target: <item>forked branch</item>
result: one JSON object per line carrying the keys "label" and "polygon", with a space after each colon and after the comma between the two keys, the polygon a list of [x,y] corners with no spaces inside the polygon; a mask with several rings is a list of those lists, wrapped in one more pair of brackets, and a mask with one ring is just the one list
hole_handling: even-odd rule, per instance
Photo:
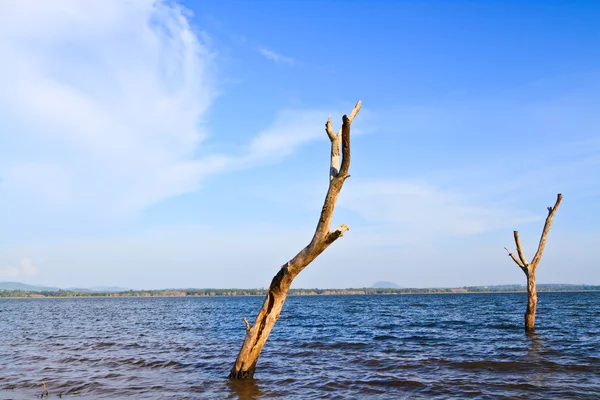
{"label": "forked branch", "polygon": [[504,247],[508,254],[519,267],[525,271],[526,269],[525,265],[518,259],[516,258],[514,254],[509,251],[506,247]]}
{"label": "forked branch", "polygon": [[520,242],[518,230],[513,232],[518,255],[521,262],[523,266],[527,267],[529,263],[527,261],[523,253],[522,247]]}
{"label": "forked branch", "polygon": [[330,181],[337,177],[339,172],[340,164],[340,151],[342,138],[341,135],[341,127],[337,135],[334,132],[331,126],[331,118],[329,115],[326,125],[326,131],[329,138],[331,142],[331,152],[330,175]]}
{"label": "forked branch", "polygon": [[537,303],[537,291],[535,281],[536,270],[543,253],[548,233],[552,224],[553,218],[558,207],[562,199],[562,194],[558,194],[554,207],[548,207],[548,213],[538,247],[537,251],[531,263],[528,263],[524,255],[520,241],[518,231],[514,231],[514,238],[519,258],[518,258],[505,247],[510,256],[513,260],[523,271],[527,278],[527,295],[528,301],[526,311],[524,315],[526,332],[533,332],[535,328],[535,319]]}
{"label": "forked branch", "polygon": [[349,116],[344,115],[342,119],[343,123],[341,131],[342,139],[342,159],[341,166],[339,174],[344,180],[349,177],[348,173],[350,162],[350,126],[354,118],[361,109],[361,101],[359,100]]}
{"label": "forked branch", "polygon": [[[359,100],[352,111],[349,116],[344,115],[343,120],[343,125],[336,135],[331,124],[331,117],[329,116],[325,126],[327,134],[331,142],[330,180],[331,180],[340,175],[342,169],[345,165],[345,173],[341,175],[347,177],[348,169],[350,162],[349,140],[350,126],[354,118],[360,110],[361,106],[361,101]],[[340,167],[340,147],[342,150],[342,164]],[[344,133],[344,126],[346,126],[348,131],[346,135]],[[344,158],[347,162],[344,165]]]}
{"label": "forked branch", "polygon": [[519,259],[518,259],[505,247],[509,255],[518,266],[522,268],[527,275],[530,268],[534,270],[536,269],[542,256],[545,247],[547,235],[550,229],[556,211],[562,199],[562,194],[558,194],[554,207],[547,207],[548,211],[548,215],[543,229],[537,251],[531,263],[528,263],[524,255],[521,244],[518,231],[514,231],[514,238]]}

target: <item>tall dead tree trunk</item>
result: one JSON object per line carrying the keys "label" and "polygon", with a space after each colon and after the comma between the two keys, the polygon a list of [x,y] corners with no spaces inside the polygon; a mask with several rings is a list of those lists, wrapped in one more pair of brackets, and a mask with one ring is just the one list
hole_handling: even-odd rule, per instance
{"label": "tall dead tree trunk", "polygon": [[[294,278],[319,255],[345,232],[350,228],[346,224],[342,225],[330,232],[330,226],[336,201],[345,180],[349,177],[350,153],[350,127],[354,118],[361,108],[361,103],[359,100],[349,116],[344,115],[342,119],[342,127],[337,134],[332,130],[330,117],[326,124],[326,132],[331,142],[330,183],[315,233],[310,243],[293,258],[283,265],[272,281],[263,305],[253,325],[249,324],[245,317],[246,331],[245,339],[229,376],[230,379],[252,379],[255,372],[257,362],[263,347],[274,325],[278,319],[289,289]],[[340,164],[340,146],[342,157]]]}
{"label": "tall dead tree trunk", "polygon": [[527,279],[527,286],[528,302],[526,311],[524,316],[525,328],[525,332],[534,332],[534,328],[537,303],[537,296],[535,278],[535,274],[545,246],[548,232],[549,232],[555,213],[562,199],[562,194],[558,194],[554,207],[548,207],[548,213],[538,247],[537,251],[531,263],[528,262],[524,256],[521,245],[518,231],[514,231],[514,238],[517,250],[518,258],[505,247],[509,255],[525,274]]}

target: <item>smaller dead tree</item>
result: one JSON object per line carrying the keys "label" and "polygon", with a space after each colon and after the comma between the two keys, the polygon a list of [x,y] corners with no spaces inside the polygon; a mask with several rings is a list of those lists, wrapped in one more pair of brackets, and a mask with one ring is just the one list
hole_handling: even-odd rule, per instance
{"label": "smaller dead tree", "polygon": [[280,316],[280,312],[286,299],[288,291],[295,277],[331,244],[339,238],[350,228],[346,225],[341,225],[334,230],[330,231],[331,222],[337,198],[345,181],[349,177],[350,155],[350,127],[353,120],[361,108],[361,103],[359,100],[349,116],[344,115],[342,119],[342,127],[336,134],[332,128],[330,117],[326,124],[326,132],[331,142],[330,177],[329,188],[327,192],[315,233],[310,243],[293,258],[282,266],[271,282],[267,295],[253,325],[249,323],[245,317],[243,319],[246,325],[246,336],[233,367],[229,375],[229,379],[251,379],[254,375],[257,362],[263,347],[274,325]]}
{"label": "smaller dead tree", "polygon": [[514,231],[514,238],[517,250],[518,258],[505,247],[511,258],[521,269],[525,273],[527,280],[527,286],[528,302],[526,311],[524,316],[525,322],[525,332],[534,332],[534,328],[537,303],[537,296],[535,278],[535,273],[545,247],[547,236],[551,226],[556,211],[562,199],[562,194],[558,194],[554,207],[547,207],[548,213],[537,250],[531,263],[526,260],[521,245],[518,231]]}

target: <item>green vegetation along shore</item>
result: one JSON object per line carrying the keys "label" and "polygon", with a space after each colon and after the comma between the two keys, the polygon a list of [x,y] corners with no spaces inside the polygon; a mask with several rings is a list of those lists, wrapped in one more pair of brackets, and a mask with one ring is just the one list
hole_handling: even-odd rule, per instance
{"label": "green vegetation along shore", "polygon": [[[38,291],[24,290],[0,290],[0,297],[5,298],[65,298],[88,297],[186,297],[211,296],[266,296],[266,289],[174,289],[152,290],[102,291],[80,290],[58,290]],[[495,285],[493,286],[475,286],[451,288],[360,288],[338,289],[291,289],[289,295],[294,296],[321,295],[380,295],[403,294],[449,294],[472,293],[514,293],[527,292],[524,285]],[[538,284],[538,292],[565,292],[588,291],[600,291],[600,285],[549,284]]]}

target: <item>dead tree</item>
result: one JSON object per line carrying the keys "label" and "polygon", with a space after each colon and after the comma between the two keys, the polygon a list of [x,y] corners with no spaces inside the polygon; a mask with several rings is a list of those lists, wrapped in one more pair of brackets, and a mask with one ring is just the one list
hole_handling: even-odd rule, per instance
{"label": "dead tree", "polygon": [[[361,103],[359,100],[349,116],[344,115],[342,119],[342,127],[336,135],[331,126],[331,118],[326,122],[326,132],[331,142],[331,155],[330,178],[329,186],[319,220],[313,237],[309,244],[292,259],[282,266],[271,282],[263,305],[259,312],[253,325],[249,324],[245,317],[246,331],[245,339],[229,376],[230,379],[252,379],[255,372],[257,362],[263,347],[274,325],[278,319],[289,289],[294,278],[331,244],[345,233],[350,228],[344,224],[330,232],[330,226],[337,198],[345,181],[349,177],[350,155],[350,129],[352,121],[361,108]],[[342,151],[342,156],[340,164],[340,146]]]}
{"label": "dead tree", "polygon": [[525,332],[534,332],[534,328],[537,302],[537,296],[535,280],[535,274],[545,246],[548,233],[550,229],[556,211],[562,199],[562,194],[558,194],[554,207],[547,207],[548,213],[538,247],[537,251],[531,263],[527,261],[523,253],[519,237],[518,231],[514,231],[514,238],[517,250],[518,258],[505,247],[509,255],[525,274],[527,279],[527,286],[528,302],[526,311],[524,316],[525,328]]}

